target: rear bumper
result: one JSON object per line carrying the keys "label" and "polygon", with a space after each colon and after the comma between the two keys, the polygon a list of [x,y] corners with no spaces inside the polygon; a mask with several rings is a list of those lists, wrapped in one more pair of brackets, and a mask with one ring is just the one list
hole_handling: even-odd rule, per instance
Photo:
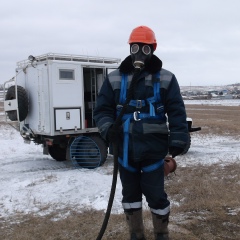
{"label": "rear bumper", "polygon": [[201,129],[201,127],[191,127],[189,130],[189,132],[194,132],[202,130]]}

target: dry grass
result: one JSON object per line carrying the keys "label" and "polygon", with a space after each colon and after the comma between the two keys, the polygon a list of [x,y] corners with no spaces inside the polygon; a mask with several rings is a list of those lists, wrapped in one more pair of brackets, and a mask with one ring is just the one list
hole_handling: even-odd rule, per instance
{"label": "dry grass", "polygon": [[186,105],[187,115],[193,119],[193,125],[196,126],[201,126],[203,130],[199,133],[204,134],[209,133],[223,135],[240,136],[240,126],[239,122],[240,118],[240,106],[220,106],[200,105]]}
{"label": "dry grass", "polygon": [[[170,233],[171,239],[200,240],[240,239],[240,159],[236,159],[237,162],[224,166],[217,164],[209,166],[179,167],[177,170],[177,175],[172,175],[166,182],[166,190],[173,203],[171,208],[170,225]],[[54,212],[47,216],[42,217],[31,214],[27,215],[18,214],[10,219],[0,219],[0,226],[1,232],[0,239],[5,240],[36,240],[40,239],[53,240],[92,240],[96,239],[101,226],[105,214],[101,211],[87,211],[80,213],[66,207],[66,209]],[[194,126],[202,126],[201,134],[207,133],[234,136],[239,139],[240,133],[240,128],[239,123],[240,115],[240,107],[209,106],[197,105],[187,105],[188,116],[193,118]],[[124,240],[128,239],[127,227],[125,223],[125,218],[123,214],[117,215],[112,214],[103,239],[115,239]],[[146,236],[148,240],[153,239],[151,216],[149,211],[144,211],[144,222],[146,230]]]}
{"label": "dry grass", "polygon": [[[238,161],[230,165],[225,166],[211,165],[211,167],[205,166],[197,166],[193,168],[179,168],[178,173],[179,177],[171,179],[167,184],[168,192],[172,200],[180,203],[180,206],[172,206],[172,213],[173,221],[181,228],[187,229],[192,239],[240,239],[240,178],[239,171],[240,167],[239,158]],[[180,238],[175,234],[173,239],[184,239],[184,237]]]}

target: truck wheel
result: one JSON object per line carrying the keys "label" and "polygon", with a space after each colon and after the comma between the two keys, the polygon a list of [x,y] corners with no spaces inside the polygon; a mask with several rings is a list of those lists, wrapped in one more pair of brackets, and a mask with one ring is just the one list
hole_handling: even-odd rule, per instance
{"label": "truck wheel", "polygon": [[107,147],[104,141],[100,136],[101,135],[91,135],[87,136],[80,136],[75,139],[72,143],[70,147],[70,157],[75,167],[80,167],[92,169],[100,166],[106,161],[107,155]]}
{"label": "truck wheel", "polygon": [[189,136],[187,144],[183,152],[182,151],[182,155],[187,153],[190,148],[191,144],[191,136],[189,132]]}
{"label": "truck wheel", "polygon": [[[17,92],[18,100],[17,98],[18,104],[19,116],[19,120],[20,122],[24,120],[27,116],[28,112],[28,98],[26,90],[22,87],[17,85]],[[12,86],[8,88],[5,101],[6,100],[11,100],[16,99],[16,97],[15,86]],[[16,109],[12,111],[9,111],[7,112],[8,116],[11,121],[14,121],[18,120],[17,113]]]}
{"label": "truck wheel", "polygon": [[66,159],[66,148],[61,147],[59,144],[54,144],[50,146],[48,146],[48,151],[51,157],[57,161],[65,161]]}

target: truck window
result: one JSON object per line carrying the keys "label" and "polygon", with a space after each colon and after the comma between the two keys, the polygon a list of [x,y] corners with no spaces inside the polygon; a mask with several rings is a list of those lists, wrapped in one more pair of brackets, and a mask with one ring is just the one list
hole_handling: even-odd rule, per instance
{"label": "truck window", "polygon": [[74,70],[64,69],[60,69],[59,72],[59,79],[62,80],[75,80],[75,77]]}

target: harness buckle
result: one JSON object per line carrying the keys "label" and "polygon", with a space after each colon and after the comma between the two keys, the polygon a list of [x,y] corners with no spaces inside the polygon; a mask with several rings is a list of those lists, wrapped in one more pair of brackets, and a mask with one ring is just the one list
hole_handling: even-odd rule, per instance
{"label": "harness buckle", "polygon": [[133,113],[133,117],[135,121],[140,121],[141,119],[139,117],[140,111],[136,111]]}
{"label": "harness buckle", "polygon": [[119,103],[116,107],[117,110],[121,110],[123,107],[124,106],[120,104]]}
{"label": "harness buckle", "polygon": [[136,100],[136,108],[142,108],[142,100]]}

